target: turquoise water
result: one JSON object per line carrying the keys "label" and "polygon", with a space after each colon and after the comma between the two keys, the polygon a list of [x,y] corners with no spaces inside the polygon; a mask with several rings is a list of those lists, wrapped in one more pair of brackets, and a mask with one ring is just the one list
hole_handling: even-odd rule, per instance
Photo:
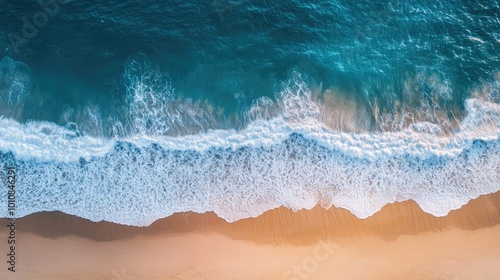
{"label": "turquoise water", "polygon": [[258,214],[281,205],[294,209],[310,208],[317,204],[347,208],[360,217],[369,216],[389,202],[413,199],[427,212],[441,216],[479,195],[500,190],[498,137],[500,132],[500,2],[492,1],[469,2],[465,1],[256,1],[108,1],[104,3],[61,1],[19,1],[2,3],[5,11],[0,27],[4,36],[0,38],[0,162],[19,168],[19,216],[43,210],[58,210],[95,220],[143,225],[178,211],[213,211],[230,221]]}

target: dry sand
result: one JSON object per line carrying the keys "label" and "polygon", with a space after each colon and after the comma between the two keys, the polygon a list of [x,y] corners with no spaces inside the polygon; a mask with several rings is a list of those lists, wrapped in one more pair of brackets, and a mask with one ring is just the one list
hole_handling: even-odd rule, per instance
{"label": "dry sand", "polygon": [[108,280],[155,279],[204,279],[208,280],[243,279],[385,279],[389,280],[402,279],[500,279],[500,192],[483,196],[442,218],[436,218],[421,211],[415,203],[410,201],[388,205],[371,217],[361,221],[346,210],[333,208],[326,210],[320,207],[295,213],[283,208],[268,211],[260,217],[243,220],[230,224],[210,213],[202,214],[187,213],[173,215],[144,228],[123,226],[105,222],[95,223],[61,213],[39,213],[17,220],[17,260],[15,273],[7,271],[6,254],[6,227],[2,227],[0,243],[1,257],[0,279],[104,279]]}

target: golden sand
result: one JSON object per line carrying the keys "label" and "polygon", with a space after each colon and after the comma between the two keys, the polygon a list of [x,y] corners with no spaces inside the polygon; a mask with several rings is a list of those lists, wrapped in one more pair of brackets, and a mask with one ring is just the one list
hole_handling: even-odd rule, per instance
{"label": "golden sand", "polygon": [[[96,223],[61,213],[39,213],[17,220],[17,273],[8,272],[5,253],[0,260],[6,268],[0,270],[0,279],[212,279],[216,280],[233,279],[389,279],[500,279],[500,193],[482,196],[444,217],[438,218],[425,213],[412,201],[390,204],[368,219],[358,219],[347,210],[334,208],[326,210],[320,207],[296,212],[283,208],[269,211],[258,217],[227,223],[212,213],[200,214],[189,213],[177,214],[158,221],[148,227],[132,227],[103,222]],[[1,236],[7,237],[6,230],[2,229]],[[2,237],[0,244],[7,244]]]}

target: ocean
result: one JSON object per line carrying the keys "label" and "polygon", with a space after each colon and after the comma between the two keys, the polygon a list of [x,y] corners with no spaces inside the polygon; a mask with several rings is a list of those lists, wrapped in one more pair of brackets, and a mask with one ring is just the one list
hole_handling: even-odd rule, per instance
{"label": "ocean", "polygon": [[[2,183],[7,180],[7,167],[16,168],[16,218],[43,211],[60,211],[95,221],[104,220],[122,224],[144,226],[174,213],[191,211],[201,213],[211,211],[231,222],[283,206],[295,210],[319,206],[346,208],[361,219],[373,214],[389,203],[414,199],[424,211],[440,217],[479,196],[500,191],[500,0],[465,1],[403,0],[372,1],[322,0],[214,0],[169,1],[5,0],[1,2],[0,41],[0,159]],[[1,217],[8,217],[7,206],[0,209]],[[0,197],[0,205],[7,205],[7,195]]]}

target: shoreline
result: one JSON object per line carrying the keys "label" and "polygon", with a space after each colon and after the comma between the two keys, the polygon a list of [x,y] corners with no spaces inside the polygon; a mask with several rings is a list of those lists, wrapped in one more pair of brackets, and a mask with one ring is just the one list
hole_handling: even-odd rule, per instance
{"label": "shoreline", "polygon": [[[479,197],[444,217],[437,217],[424,213],[414,201],[390,204],[371,217],[361,220],[345,209],[333,208],[327,210],[319,207],[295,212],[282,208],[269,211],[260,216],[229,223],[211,213],[200,214],[188,213],[177,214],[157,221],[148,227],[133,227],[104,222],[93,222],[58,212],[37,213],[17,220],[16,273],[7,271],[5,246],[1,254],[0,279],[79,279],[126,280],[141,279],[196,280],[304,280],[352,280],[359,279],[386,280],[407,280],[438,279],[453,280],[484,279],[491,280],[500,279],[500,192]],[[1,226],[0,243],[6,244],[7,227]]]}
{"label": "shoreline", "polygon": [[[439,230],[443,230],[454,227],[467,230],[473,230],[500,224],[500,191],[495,193],[481,196],[470,201],[465,205],[443,217],[436,217],[421,210],[417,203],[411,200],[403,202],[397,202],[385,205],[380,211],[365,219],[360,219],[345,209],[332,207],[328,209],[317,206],[310,210],[303,209],[296,212],[283,207],[270,210],[255,218],[248,218],[229,223],[212,212],[200,214],[191,212],[179,213],[160,219],[145,227],[123,225],[105,221],[95,222],[60,212],[39,212],[17,219],[18,228],[20,233],[32,233],[43,237],[54,238],[68,236],[76,236],[98,241],[108,241],[126,239],[142,236],[154,236],[168,234],[181,234],[190,232],[205,233],[215,233],[225,235],[237,240],[245,240],[265,244],[307,245],[316,241],[318,237],[327,235],[335,237],[371,236],[388,240],[394,239],[403,234],[416,234]],[[7,223],[7,219],[1,219],[3,224]]]}

